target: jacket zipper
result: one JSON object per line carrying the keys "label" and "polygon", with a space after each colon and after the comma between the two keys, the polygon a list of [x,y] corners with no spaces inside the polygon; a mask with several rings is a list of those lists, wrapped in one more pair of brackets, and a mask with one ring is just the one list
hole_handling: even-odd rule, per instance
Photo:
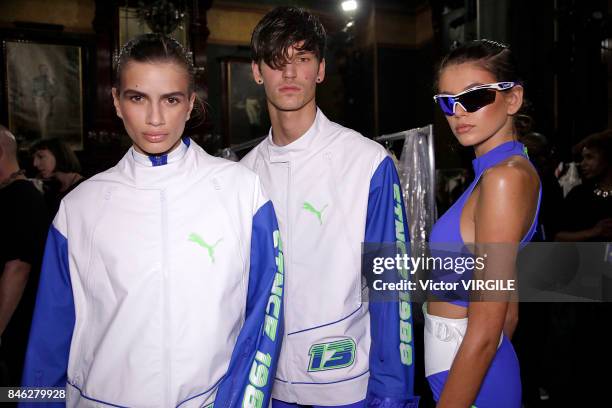
{"label": "jacket zipper", "polygon": [[[289,287],[287,281],[287,266],[291,263],[290,259],[292,251],[286,251],[287,246],[291,247],[289,243],[291,235],[291,224],[292,210],[290,196],[291,198],[291,161],[287,161],[287,198],[286,205],[287,227],[287,232],[286,243],[283,241],[283,250],[284,254],[288,254],[290,256],[284,256],[284,271],[285,269],[284,278],[284,284],[285,290],[283,298],[283,308],[284,320],[283,341],[288,344],[287,340],[288,334],[287,326],[288,316],[287,309],[288,311],[287,300],[288,299],[287,292]],[[285,372],[287,376],[287,381],[290,386],[292,394],[294,393],[292,385],[290,373],[288,365],[288,359],[285,357]],[[281,235],[281,241],[283,238]]]}
{"label": "jacket zipper", "polygon": [[167,210],[167,202],[165,189],[160,191],[161,217],[162,249],[162,262],[161,266],[162,272],[162,309],[163,307],[162,327],[163,363],[162,374],[164,386],[164,396],[165,406],[168,407],[174,406],[171,403],[171,368],[169,342],[170,335],[169,330],[170,312],[169,299],[170,283],[168,267],[168,233]]}

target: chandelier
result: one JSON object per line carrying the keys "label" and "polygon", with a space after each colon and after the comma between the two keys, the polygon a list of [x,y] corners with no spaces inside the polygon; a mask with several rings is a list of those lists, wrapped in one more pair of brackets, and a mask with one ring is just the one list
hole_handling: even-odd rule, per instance
{"label": "chandelier", "polygon": [[153,32],[168,35],[175,31],[183,23],[186,9],[186,0],[140,0],[138,3],[138,18],[147,25]]}

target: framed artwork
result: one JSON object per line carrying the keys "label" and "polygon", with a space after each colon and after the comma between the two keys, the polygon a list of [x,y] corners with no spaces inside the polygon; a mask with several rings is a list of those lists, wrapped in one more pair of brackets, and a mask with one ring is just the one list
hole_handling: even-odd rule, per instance
{"label": "framed artwork", "polygon": [[7,125],[18,141],[20,148],[27,149],[35,140],[58,137],[63,139],[75,150],[83,150],[84,118],[84,72],[83,67],[85,47],[71,44],[47,43],[39,40],[11,39],[4,38],[2,42],[4,81],[4,99],[6,110]]}
{"label": "framed artwork", "polygon": [[223,133],[226,145],[233,145],[266,135],[269,131],[270,125],[266,102],[265,92],[263,86],[257,84],[254,80],[251,69],[251,63],[249,59],[239,58],[225,58],[221,60],[222,76]]}

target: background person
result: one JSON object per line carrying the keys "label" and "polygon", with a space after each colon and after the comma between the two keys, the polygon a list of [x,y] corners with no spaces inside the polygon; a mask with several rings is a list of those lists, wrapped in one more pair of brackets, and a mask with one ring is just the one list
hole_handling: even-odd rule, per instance
{"label": "background person", "polygon": [[[582,177],[582,183],[572,188],[564,200],[561,211],[562,219],[560,230],[555,236],[555,240],[563,242],[589,242],[588,247],[601,247],[594,251],[604,257],[604,251],[608,250],[612,241],[612,129],[588,136],[572,149],[581,155],[579,166]],[[570,303],[562,305],[564,328],[562,340],[557,347],[565,351],[570,345],[581,352],[568,355],[562,362],[555,361],[550,370],[554,372],[551,402],[576,406],[601,406],[600,395],[588,393],[577,393],[572,390],[584,390],[593,387],[593,380],[584,373],[606,371],[606,359],[601,357],[607,346],[607,342],[598,329],[600,323],[609,318],[612,308],[609,302],[612,285],[610,278],[604,275],[601,280],[604,303]],[[578,265],[580,261],[578,254],[570,250],[572,245],[563,247],[573,256],[573,264]],[[565,374],[559,372],[567,370]]]}
{"label": "background person", "polygon": [[17,155],[17,142],[8,129],[0,125],[0,386],[19,386],[34,303],[45,236],[47,215],[42,195],[30,181],[26,179],[18,164]]}
{"label": "background person", "polygon": [[59,138],[48,139],[40,140],[32,145],[31,150],[33,158],[33,165],[38,171],[38,177],[43,180],[43,188],[46,202],[49,212],[50,222],[57,212],[61,201],[64,197],[84,180],[84,177],[80,174],[81,168],[78,158],[68,144]]}
{"label": "background person", "polygon": [[575,187],[570,191],[565,199],[563,207],[563,223],[555,237],[556,241],[579,242],[612,242],[612,129],[589,136],[574,147],[574,152],[579,152],[582,158],[580,167],[583,183]]}

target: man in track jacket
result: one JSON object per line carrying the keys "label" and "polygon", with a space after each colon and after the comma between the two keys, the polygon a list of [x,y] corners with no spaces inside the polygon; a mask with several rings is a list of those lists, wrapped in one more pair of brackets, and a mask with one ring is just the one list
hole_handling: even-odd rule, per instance
{"label": "man in track jacket", "polygon": [[363,242],[408,243],[407,226],[397,173],[391,159],[383,147],[353,131],[328,120],[315,104],[315,85],[323,81],[325,73],[325,31],[318,19],[305,10],[289,7],[279,7],[267,14],[255,28],[251,42],[253,74],[256,82],[264,86],[272,127],[267,138],[247,155],[241,162],[259,175],[274,204],[284,245],[286,271],[285,337],[273,390],[273,405],[279,408],[292,405],[337,406],[378,406],[417,407],[419,398],[413,395],[413,349],[410,301],[362,304],[361,247]]}

